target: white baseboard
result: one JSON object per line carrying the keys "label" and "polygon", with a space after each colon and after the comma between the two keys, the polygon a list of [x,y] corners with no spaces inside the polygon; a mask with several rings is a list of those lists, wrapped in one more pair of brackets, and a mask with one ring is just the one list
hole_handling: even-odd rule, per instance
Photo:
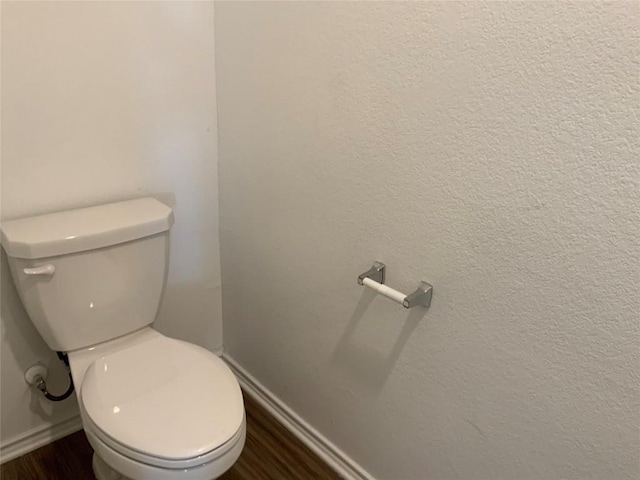
{"label": "white baseboard", "polygon": [[53,425],[46,425],[37,427],[4,442],[0,446],[0,464],[4,463],[25,454],[37,449],[58,439],[82,429],[82,423],[79,415]]}
{"label": "white baseboard", "polygon": [[287,406],[226,353],[222,357],[237,377],[242,388],[261,404],[264,408],[341,476],[346,480],[376,480],[352,459]]}

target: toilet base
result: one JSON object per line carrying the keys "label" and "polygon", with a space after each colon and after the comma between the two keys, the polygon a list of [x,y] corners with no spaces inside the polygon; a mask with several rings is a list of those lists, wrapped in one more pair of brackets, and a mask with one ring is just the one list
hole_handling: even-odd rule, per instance
{"label": "toilet base", "polygon": [[94,474],[97,480],[131,480],[130,478],[123,475],[119,473],[114,470],[103,461],[98,455],[94,453],[92,463]]}

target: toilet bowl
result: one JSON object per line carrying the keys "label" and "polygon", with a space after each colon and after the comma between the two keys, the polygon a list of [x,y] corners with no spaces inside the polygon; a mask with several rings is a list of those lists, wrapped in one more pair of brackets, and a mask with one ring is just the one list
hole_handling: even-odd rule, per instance
{"label": "toilet bowl", "polygon": [[[238,457],[244,444],[245,432],[245,419],[241,391],[235,378],[227,366],[215,355],[200,347],[164,336],[148,327],[131,334],[96,346],[69,354],[69,360],[75,385],[80,385],[79,402],[84,431],[96,454],[123,476],[114,478],[131,478],[207,480],[216,478],[229,468]],[[93,461],[98,480],[113,479],[112,474],[102,475],[106,468],[97,467]]]}
{"label": "toilet bowl", "polygon": [[242,393],[234,375],[222,360],[204,348],[162,335],[151,327],[164,292],[168,265],[169,230],[173,222],[172,209],[153,199],[141,199],[5,222],[2,226],[2,243],[7,253],[13,279],[30,318],[51,349],[67,353],[86,436],[94,450],[93,469],[98,480],[212,480],[224,473],[238,458],[244,445],[246,428]]}

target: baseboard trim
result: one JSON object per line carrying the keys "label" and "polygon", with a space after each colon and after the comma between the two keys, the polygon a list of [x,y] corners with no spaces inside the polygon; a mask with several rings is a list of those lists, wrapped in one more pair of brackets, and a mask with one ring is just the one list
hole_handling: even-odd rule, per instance
{"label": "baseboard trim", "polygon": [[54,441],[82,429],[81,417],[77,415],[59,423],[52,425],[46,425],[34,428],[7,441],[0,445],[0,464],[4,463],[37,449]]}
{"label": "baseboard trim", "polygon": [[352,459],[287,406],[225,352],[222,357],[237,377],[242,388],[248,393],[293,434],[322,459],[341,476],[346,480],[376,480]]}

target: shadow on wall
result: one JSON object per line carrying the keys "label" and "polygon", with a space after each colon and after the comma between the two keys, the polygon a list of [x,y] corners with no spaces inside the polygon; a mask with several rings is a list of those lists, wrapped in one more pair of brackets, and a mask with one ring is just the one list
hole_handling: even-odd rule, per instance
{"label": "shadow on wall", "polygon": [[371,390],[377,392],[383,387],[389,375],[392,371],[407,341],[416,327],[425,316],[429,309],[415,308],[409,310],[402,328],[389,352],[386,356],[379,351],[359,345],[355,340],[356,330],[368,311],[377,294],[373,290],[365,289],[352,315],[345,331],[341,337],[333,353],[331,361],[334,365],[338,365],[356,380]]}
{"label": "shadow on wall", "polygon": [[152,326],[165,335],[199,345],[216,353],[220,353],[222,349],[221,341],[222,335],[219,313],[221,302],[221,285],[216,282],[202,282],[167,284],[158,315]]}
{"label": "shadow on wall", "polygon": [[12,279],[6,254],[2,248],[0,259],[0,316],[2,324],[2,381],[7,391],[2,392],[3,421],[13,414],[13,409],[22,409],[24,404],[28,404],[30,411],[46,422],[60,421],[62,415],[68,417],[77,414],[77,404],[75,396],[63,402],[51,402],[47,400],[22,379],[8,379],[4,377],[12,366],[16,367],[21,374],[30,366],[37,362],[47,365],[49,372],[47,385],[54,394],[62,392],[67,389],[68,375],[64,366],[60,363],[55,354],[45,343],[33,325],[22,304]]}

